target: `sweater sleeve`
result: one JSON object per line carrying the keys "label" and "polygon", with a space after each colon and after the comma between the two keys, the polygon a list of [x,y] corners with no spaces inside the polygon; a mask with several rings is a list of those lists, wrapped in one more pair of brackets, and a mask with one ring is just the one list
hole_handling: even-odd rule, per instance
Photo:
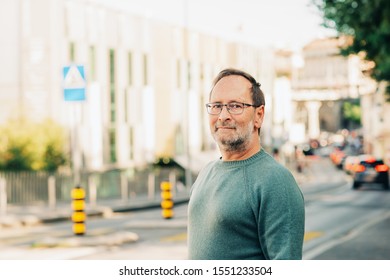
{"label": "sweater sleeve", "polygon": [[258,216],[258,227],[260,244],[266,258],[271,260],[282,259],[289,260],[298,259],[302,259],[302,251],[305,219],[304,202],[303,196],[295,180],[289,171],[283,168],[273,170],[272,175],[268,176],[268,180],[264,181],[264,187],[261,188],[260,202]]}

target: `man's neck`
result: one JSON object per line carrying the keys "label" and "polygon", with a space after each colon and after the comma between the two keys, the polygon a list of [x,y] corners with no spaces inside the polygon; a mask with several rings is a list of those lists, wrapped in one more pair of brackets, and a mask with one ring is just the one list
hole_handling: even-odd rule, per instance
{"label": "man's neck", "polygon": [[232,151],[225,149],[223,149],[225,148],[220,146],[220,151],[222,155],[222,160],[225,161],[235,161],[244,160],[249,158],[260,151],[261,147],[260,143],[258,143],[244,150],[236,151]]}

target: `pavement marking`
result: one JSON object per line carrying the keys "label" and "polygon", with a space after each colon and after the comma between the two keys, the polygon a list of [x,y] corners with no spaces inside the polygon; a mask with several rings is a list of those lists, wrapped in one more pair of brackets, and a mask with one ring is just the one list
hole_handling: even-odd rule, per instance
{"label": "pavement marking", "polygon": [[182,233],[170,236],[169,236],[159,239],[163,242],[172,242],[183,241],[187,240],[187,233],[185,232],[183,233]]}
{"label": "pavement marking", "polygon": [[366,229],[383,221],[390,217],[390,213],[387,213],[383,215],[380,215],[376,218],[370,219],[368,222],[364,223],[357,227],[349,231],[345,234],[341,236],[337,237],[333,237],[327,241],[306,252],[304,252],[304,258],[302,259],[308,260],[312,259],[330,249],[336,246],[352,239],[358,235]]}
{"label": "pavement marking", "polygon": [[0,254],[0,260],[69,260],[87,256],[98,253],[98,248],[86,247],[80,247],[78,248],[46,248],[31,250],[30,249],[12,248],[2,250],[2,254]]}
{"label": "pavement marking", "polygon": [[309,231],[311,232],[306,232],[304,236],[304,241],[308,241],[319,237],[323,235],[324,233],[325,232],[315,231]]}
{"label": "pavement marking", "polygon": [[[174,235],[162,238],[161,239],[162,242],[168,242],[183,241],[187,239],[187,233],[182,233],[180,234]],[[304,236],[304,241],[308,241],[322,236],[324,233],[325,232],[315,231],[309,231],[311,232],[306,232]]]}

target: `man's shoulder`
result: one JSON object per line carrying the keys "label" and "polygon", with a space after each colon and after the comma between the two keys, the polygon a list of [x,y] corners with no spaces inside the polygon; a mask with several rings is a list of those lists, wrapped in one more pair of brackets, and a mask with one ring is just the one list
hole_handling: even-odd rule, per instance
{"label": "man's shoulder", "polygon": [[197,180],[199,178],[207,177],[210,173],[211,171],[212,173],[215,168],[214,168],[218,163],[219,160],[214,160],[209,162],[204,166],[202,167],[197,176]]}
{"label": "man's shoulder", "polygon": [[217,160],[213,160],[207,163],[201,170],[201,172],[204,171],[208,170],[206,171],[208,171],[217,165],[219,161],[219,159],[215,159]]}
{"label": "man's shoulder", "polygon": [[255,161],[253,162],[252,167],[255,168],[261,167],[262,168],[271,168],[279,170],[284,170],[285,168],[283,165],[273,158],[270,154],[263,150],[261,150],[257,156]]}
{"label": "man's shoulder", "polygon": [[290,170],[273,158],[271,155],[264,151],[262,151],[259,158],[252,165],[248,166],[249,170],[248,169],[247,175],[251,177],[256,181],[270,183],[268,182],[275,183],[280,182],[286,180],[288,181],[293,180],[293,176]]}

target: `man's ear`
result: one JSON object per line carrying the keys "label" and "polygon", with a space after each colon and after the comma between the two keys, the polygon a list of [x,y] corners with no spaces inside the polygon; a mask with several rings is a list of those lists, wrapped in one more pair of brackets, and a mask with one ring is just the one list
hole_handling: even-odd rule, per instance
{"label": "man's ear", "polygon": [[266,106],[262,105],[261,106],[256,108],[255,112],[255,116],[254,123],[256,129],[260,129],[262,125],[264,117],[264,113],[265,107]]}

